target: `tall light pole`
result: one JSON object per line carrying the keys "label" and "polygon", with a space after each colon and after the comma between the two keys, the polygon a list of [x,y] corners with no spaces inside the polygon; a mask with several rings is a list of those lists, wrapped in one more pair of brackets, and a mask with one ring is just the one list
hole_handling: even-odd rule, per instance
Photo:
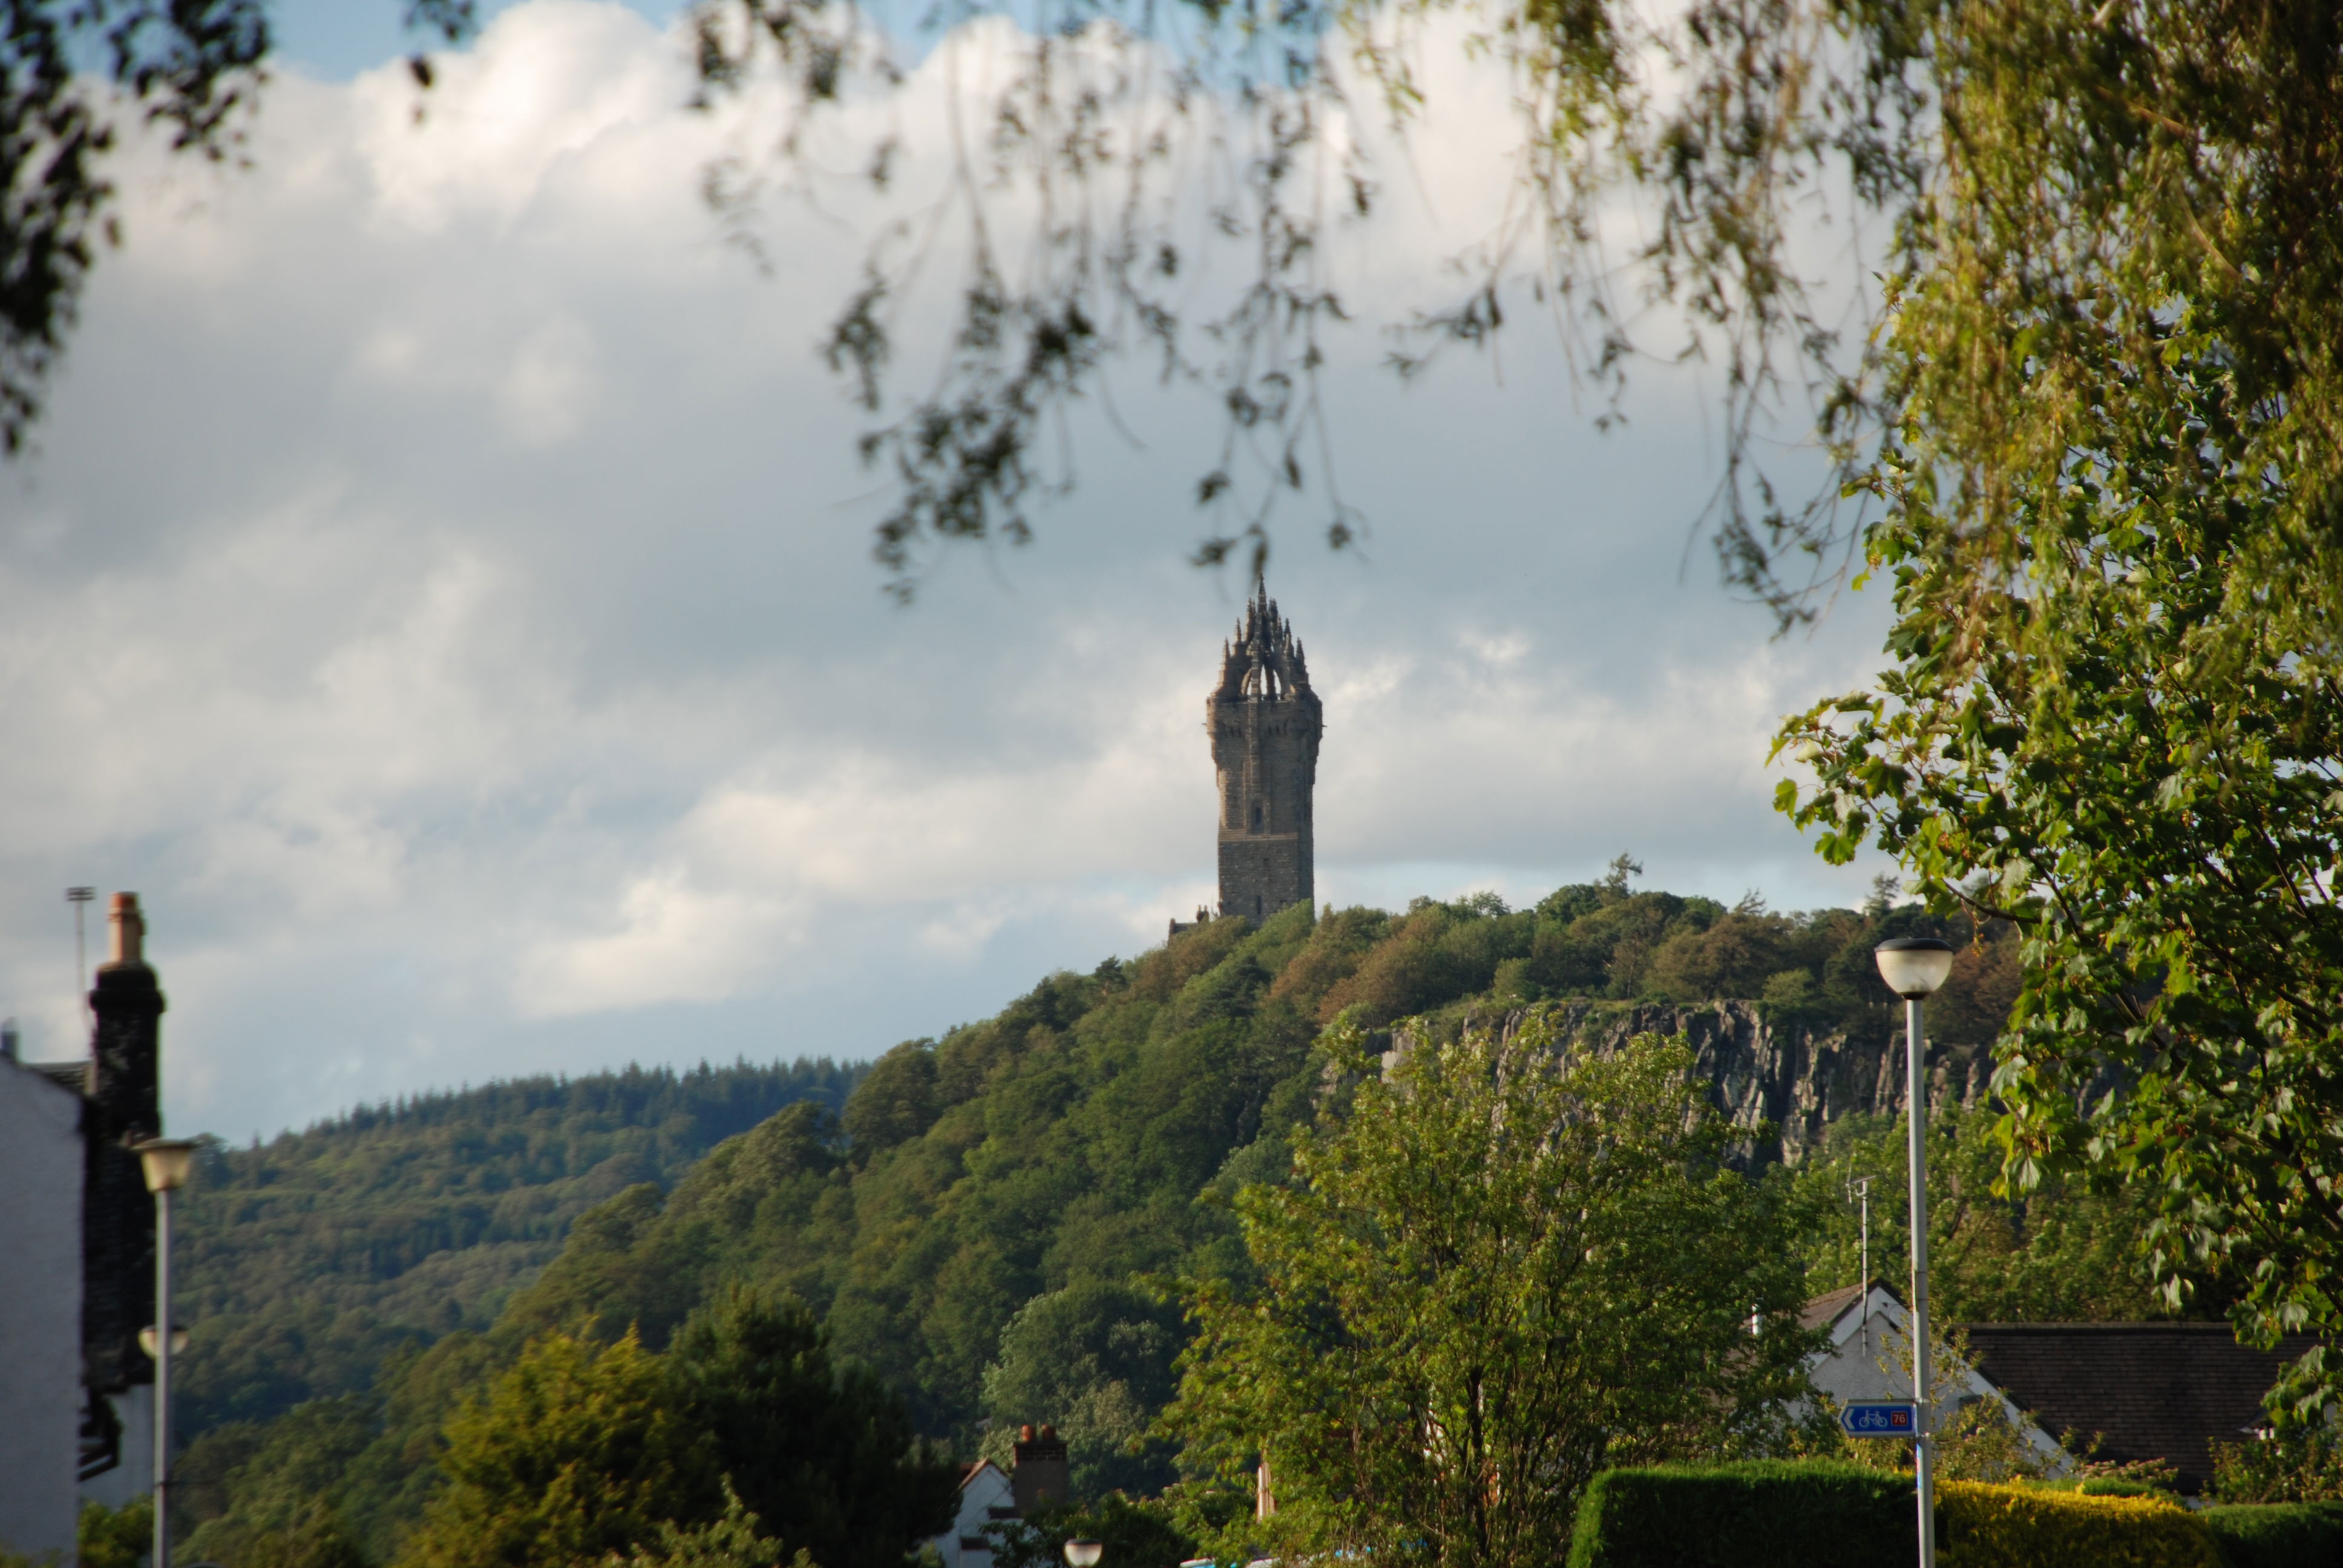
{"label": "tall light pole", "polygon": [[1880,943],[1874,953],[1882,978],[1906,1003],[1909,1224],[1911,1251],[1910,1333],[1913,1348],[1913,1392],[1916,1409],[1915,1448],[1919,1568],[1936,1568],[1933,1524],[1934,1438],[1929,1384],[1930,1344],[1927,1311],[1927,1247],[1925,1136],[1927,1114],[1923,1001],[1948,978],[1954,954],[1950,944],[1934,938],[1897,938]]}
{"label": "tall light pole", "polygon": [[1870,1318],[1868,1308],[1870,1283],[1868,1267],[1868,1204],[1872,1178],[1867,1175],[1847,1180],[1845,1187],[1848,1195],[1856,1199],[1860,1205],[1859,1257],[1859,1303],[1864,1354],[1869,1355],[1868,1328]]}
{"label": "tall light pole", "polygon": [[85,951],[85,909],[95,899],[96,890],[90,886],[74,886],[67,889],[65,896],[74,910],[76,944],[75,989],[85,1037],[91,1033],[91,1022]]}
{"label": "tall light pole", "polygon": [[153,1568],[169,1568],[168,1483],[170,1463],[170,1379],[174,1336],[171,1291],[172,1194],[186,1184],[197,1144],[189,1140],[151,1139],[134,1146],[142,1161],[146,1181],[156,1201],[156,1322],[151,1352],[156,1363],[155,1395]]}

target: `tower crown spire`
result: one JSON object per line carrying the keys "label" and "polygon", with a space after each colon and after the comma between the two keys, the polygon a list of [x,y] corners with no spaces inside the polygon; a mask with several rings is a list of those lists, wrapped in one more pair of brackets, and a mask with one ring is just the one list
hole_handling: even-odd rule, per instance
{"label": "tower crown spire", "polygon": [[1237,623],[1232,641],[1224,644],[1223,670],[1217,699],[1281,700],[1311,689],[1301,644],[1266,591],[1264,582],[1248,600],[1244,618]]}
{"label": "tower crown spire", "polygon": [[1206,708],[1222,803],[1219,839],[1221,913],[1260,920],[1294,903],[1310,903],[1314,897],[1312,806],[1315,765],[1322,724],[1321,701],[1312,689],[1301,643],[1262,584],[1257,583],[1224,649],[1221,679]]}

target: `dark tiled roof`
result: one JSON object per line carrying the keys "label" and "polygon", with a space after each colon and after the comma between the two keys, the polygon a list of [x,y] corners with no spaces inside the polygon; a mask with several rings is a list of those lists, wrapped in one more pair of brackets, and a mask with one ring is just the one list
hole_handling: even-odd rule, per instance
{"label": "dark tiled roof", "polygon": [[1801,1327],[1810,1331],[1830,1326],[1863,1300],[1867,1288],[1881,1290],[1901,1306],[1901,1295],[1875,1278],[1867,1285],[1851,1285],[1808,1300],[1801,1310]]}
{"label": "dark tiled roof", "polygon": [[75,1060],[63,1062],[25,1063],[27,1070],[54,1082],[79,1095],[86,1091],[87,1062]]}
{"label": "dark tiled roof", "polygon": [[2116,1462],[2160,1458],[2176,1467],[2183,1491],[2197,1493],[2209,1475],[2211,1442],[2239,1441],[2262,1420],[2260,1402],[2284,1364],[2317,1342],[2309,1336],[2291,1336],[2276,1354],[2239,1346],[2227,1324],[2174,1322],[2095,1324],[1965,1324],[1971,1362],[2056,1437],[2103,1438],[2094,1458]]}
{"label": "dark tiled roof", "polygon": [[1810,1299],[1801,1312],[1801,1327],[1811,1332],[1829,1325],[1860,1299],[1864,1292],[1864,1286],[1853,1285]]}

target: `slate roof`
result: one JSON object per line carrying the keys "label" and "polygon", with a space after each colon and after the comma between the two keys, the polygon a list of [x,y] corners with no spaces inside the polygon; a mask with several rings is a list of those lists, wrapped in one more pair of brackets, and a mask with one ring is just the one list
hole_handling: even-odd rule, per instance
{"label": "slate roof", "polygon": [[1845,1312],[1858,1303],[1865,1292],[1865,1284],[1852,1285],[1815,1297],[1806,1302],[1801,1312],[1801,1328],[1810,1332],[1832,1324]]}
{"label": "slate roof", "polygon": [[89,1065],[84,1060],[60,1062],[24,1063],[27,1070],[78,1095],[85,1093]]}
{"label": "slate roof", "polygon": [[2262,1422],[2261,1402],[2283,1365],[2318,1342],[2311,1336],[2291,1336],[2275,1354],[2239,1346],[2227,1323],[1964,1324],[1972,1363],[2055,1436],[2102,1437],[2094,1459],[2119,1462],[2162,1458],[2178,1472],[2183,1493],[2198,1493],[2210,1474],[2210,1443],[2241,1441]]}

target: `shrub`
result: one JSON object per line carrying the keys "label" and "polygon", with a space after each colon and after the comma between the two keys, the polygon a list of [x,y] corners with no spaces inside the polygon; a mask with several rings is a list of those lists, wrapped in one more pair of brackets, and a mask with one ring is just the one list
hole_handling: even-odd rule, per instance
{"label": "shrub", "polygon": [[92,1501],[82,1503],[77,1521],[77,1558],[83,1568],[138,1568],[150,1560],[153,1532],[152,1498],[140,1496],[114,1511]]}
{"label": "shrub", "polygon": [[2236,1443],[2214,1443],[2211,1495],[2227,1503],[2318,1503],[2343,1500],[2343,1445],[2322,1432]]}
{"label": "shrub", "polygon": [[2228,1568],[2328,1568],[2343,1560],[2343,1503],[2311,1503],[2286,1504],[2219,1506],[2207,1509],[2197,1515],[2217,1542]]}
{"label": "shrub", "polygon": [[2211,1533],[2184,1508],[2155,1498],[2086,1495],[2036,1487],[1948,1481],[1940,1489],[1937,1504],[1943,1568],[2223,1568]]}
{"label": "shrub", "polygon": [[[1916,1530],[1909,1477],[1833,1462],[1759,1462],[1710,1467],[1666,1466],[1608,1471],[1590,1483],[1580,1505],[1567,1568],[1851,1568],[1910,1560]],[[2269,1554],[2228,1557],[2226,1568],[2297,1568],[2297,1564],[2333,1564],[2343,1535],[2343,1508],[2214,1510],[2209,1513],[2318,1513],[2317,1520],[2248,1521],[2218,1532],[2170,1501],[2153,1497],[2088,1495],[2036,1486],[1948,1481],[1938,1488],[1937,1524],[1942,1568],[2225,1568],[2222,1550],[2233,1534]]]}
{"label": "shrub", "polygon": [[1868,1568],[1909,1560],[1915,1549],[1916,1521],[1911,1483],[1888,1473],[1828,1462],[1755,1462],[1715,1466],[1656,1466],[1610,1470],[1595,1476],[1582,1496],[1567,1562],[1570,1568]]}

